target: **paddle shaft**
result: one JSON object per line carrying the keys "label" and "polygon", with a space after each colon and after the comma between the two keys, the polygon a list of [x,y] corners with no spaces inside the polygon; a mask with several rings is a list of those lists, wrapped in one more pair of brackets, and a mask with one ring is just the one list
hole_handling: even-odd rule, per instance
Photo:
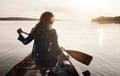
{"label": "paddle shaft", "polygon": [[21,32],[27,35],[29,35],[29,34],[23,31]]}

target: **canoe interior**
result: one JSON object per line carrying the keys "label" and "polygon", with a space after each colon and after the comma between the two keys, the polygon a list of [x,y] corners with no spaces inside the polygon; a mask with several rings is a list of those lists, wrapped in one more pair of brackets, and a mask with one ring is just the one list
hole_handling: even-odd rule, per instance
{"label": "canoe interior", "polygon": [[[40,71],[40,69],[47,69],[48,71],[46,72],[49,72],[52,68],[53,70],[53,67],[43,68],[36,67],[35,62],[32,58],[31,54],[28,56],[23,60],[19,63],[14,66],[6,75],[7,76],[41,76]],[[64,53],[60,55],[60,60],[61,60],[63,65],[69,65],[73,67],[75,66],[72,64],[71,63],[65,55]],[[82,76],[84,75],[79,75],[78,70],[77,72],[75,68],[74,67],[75,72],[75,76]],[[79,72],[81,72],[80,70]]]}

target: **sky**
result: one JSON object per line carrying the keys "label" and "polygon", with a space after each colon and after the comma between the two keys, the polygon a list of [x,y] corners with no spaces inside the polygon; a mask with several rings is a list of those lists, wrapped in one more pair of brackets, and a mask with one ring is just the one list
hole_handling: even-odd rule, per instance
{"label": "sky", "polygon": [[53,12],[56,18],[59,19],[78,19],[93,18],[101,16],[120,16],[120,0],[0,0],[0,17],[12,17],[10,16],[15,17],[13,16],[22,17],[30,17],[39,18],[42,12],[43,13],[45,11],[49,11]]}

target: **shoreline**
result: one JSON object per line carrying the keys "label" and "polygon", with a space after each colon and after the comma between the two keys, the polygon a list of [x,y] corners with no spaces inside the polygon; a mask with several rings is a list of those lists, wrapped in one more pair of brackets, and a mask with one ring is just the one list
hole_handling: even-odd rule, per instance
{"label": "shoreline", "polygon": [[0,17],[0,21],[36,21],[40,19],[33,18],[21,17]]}
{"label": "shoreline", "polygon": [[120,16],[111,17],[107,17],[101,16],[100,17],[92,19],[91,21],[93,22],[102,23],[102,24],[107,23],[120,23]]}

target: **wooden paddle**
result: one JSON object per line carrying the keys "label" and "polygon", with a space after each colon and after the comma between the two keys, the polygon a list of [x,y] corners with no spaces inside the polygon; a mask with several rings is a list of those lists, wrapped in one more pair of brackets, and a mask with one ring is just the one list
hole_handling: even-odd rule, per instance
{"label": "wooden paddle", "polygon": [[93,58],[93,57],[89,55],[79,51],[71,50],[65,50],[71,57],[80,62],[86,65],[89,65],[91,62]]}
{"label": "wooden paddle", "polygon": [[89,55],[79,51],[73,50],[65,50],[62,46],[61,49],[62,51],[66,51],[71,57],[80,62],[86,65],[89,65],[91,62],[93,58],[93,57]]}
{"label": "wooden paddle", "polygon": [[[89,65],[91,62],[93,58],[93,57],[89,55],[79,51],[71,50],[65,50],[63,47],[62,50],[66,51],[71,57],[80,62],[86,65]],[[27,35],[29,35],[29,34],[23,31],[21,32]]]}

